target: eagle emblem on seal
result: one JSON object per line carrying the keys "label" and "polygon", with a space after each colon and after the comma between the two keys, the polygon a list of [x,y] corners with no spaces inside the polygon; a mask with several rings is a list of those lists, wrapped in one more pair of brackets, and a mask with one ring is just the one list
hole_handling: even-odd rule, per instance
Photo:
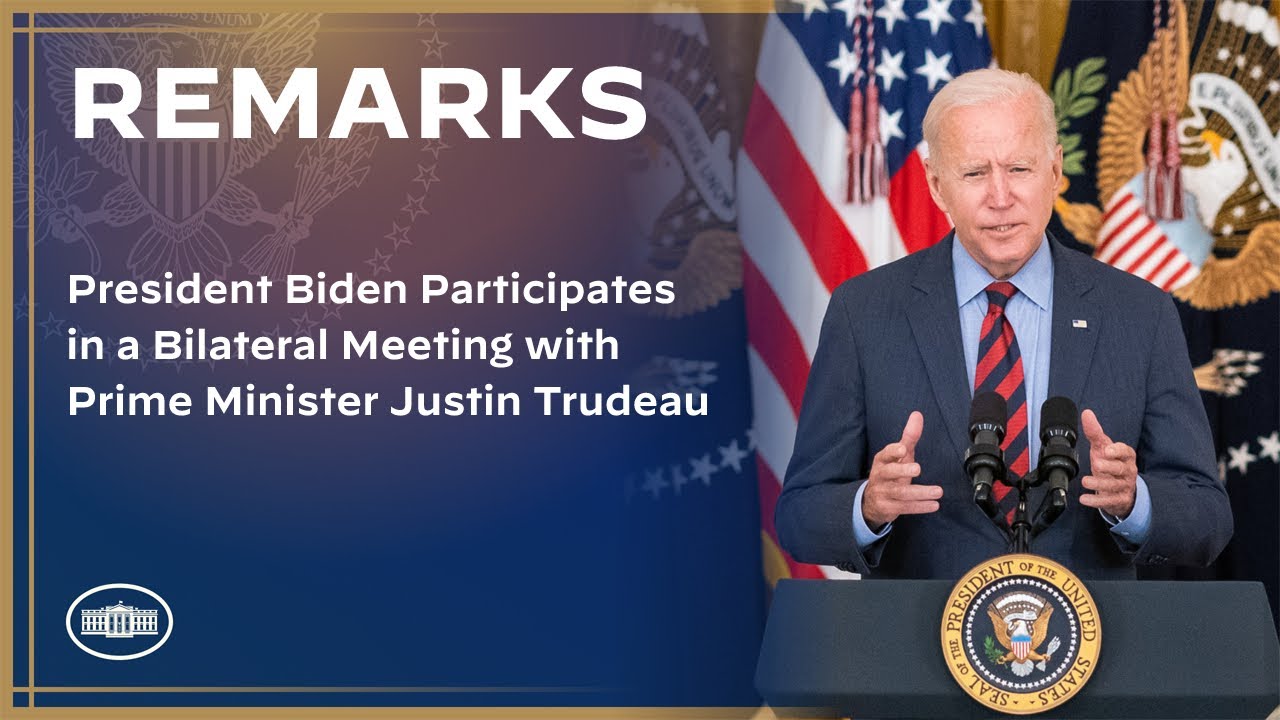
{"label": "eagle emblem on seal", "polygon": [[1022,678],[1031,673],[1033,666],[1043,671],[1060,644],[1059,638],[1055,638],[1044,653],[1037,651],[1045,642],[1053,609],[1043,598],[1029,592],[1012,592],[998,598],[986,609],[992,622],[996,641],[1006,650],[1002,654],[996,649],[994,660],[998,665],[1009,664],[1014,674]]}

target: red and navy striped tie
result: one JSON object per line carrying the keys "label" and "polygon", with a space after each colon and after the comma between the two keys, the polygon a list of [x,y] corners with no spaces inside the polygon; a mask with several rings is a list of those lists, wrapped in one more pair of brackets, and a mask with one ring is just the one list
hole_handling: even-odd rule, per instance
{"label": "red and navy striped tie", "polygon": [[[1014,330],[1005,313],[1006,304],[1018,289],[1010,282],[995,282],[987,286],[988,310],[981,327],[977,365],[974,384],[974,394],[991,390],[1005,398],[1010,412],[1002,447],[1010,476],[1025,476],[1029,468],[1029,448],[1027,430],[1027,409],[1023,365]],[[998,482],[993,489],[995,497],[1007,524],[1011,524],[1017,499],[1010,487]]]}

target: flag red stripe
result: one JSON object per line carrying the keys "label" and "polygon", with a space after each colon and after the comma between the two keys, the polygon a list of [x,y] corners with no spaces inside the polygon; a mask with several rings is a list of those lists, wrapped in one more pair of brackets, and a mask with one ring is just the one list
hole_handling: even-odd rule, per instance
{"label": "flag red stripe", "polygon": [[825,198],[822,187],[808,164],[783,120],[767,95],[758,85],[754,91],[743,142],[743,147],[807,248],[809,256],[827,289],[832,290],[845,280],[866,270],[867,262],[850,230]]}
{"label": "flag red stripe", "polygon": [[917,150],[910,153],[902,166],[890,181],[889,204],[905,248],[908,254],[932,245],[941,240],[952,228],[945,214],[937,207],[929,193],[925,167]]}
{"label": "flag red stripe", "polygon": [[[1112,240],[1124,232],[1126,228],[1136,220],[1141,215],[1141,208],[1136,207],[1132,211],[1112,232],[1107,233],[1095,250],[1095,256],[1099,256],[1107,247]],[[1123,205],[1117,205],[1115,208],[1123,207]]]}
{"label": "flag red stripe", "polygon": [[1124,269],[1132,274],[1137,274],[1136,271],[1158,250],[1164,249],[1171,251],[1173,247],[1171,243],[1153,242],[1150,247]]}
{"label": "flag red stripe", "polygon": [[1188,263],[1184,265],[1181,269],[1162,286],[1162,289],[1167,292],[1172,290],[1176,286],[1178,281],[1189,271],[1192,269],[1192,265]]}
{"label": "flag red stripe", "polygon": [[795,414],[799,415],[810,364],[798,333],[790,321],[777,297],[749,255],[743,254],[743,283],[749,342],[756,351],[786,396]]}

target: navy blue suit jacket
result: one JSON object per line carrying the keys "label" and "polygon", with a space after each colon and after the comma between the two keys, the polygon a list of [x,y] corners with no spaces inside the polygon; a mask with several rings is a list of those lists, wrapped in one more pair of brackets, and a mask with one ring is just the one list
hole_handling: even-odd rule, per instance
{"label": "navy blue suit jacket", "polygon": [[[1006,535],[972,502],[972,486],[962,467],[971,397],[963,354],[949,236],[935,246],[849,280],[835,290],[827,310],[804,397],[794,451],[774,516],[781,544],[798,561],[839,566],[871,577],[956,578],[978,563],[1008,551]],[[1138,547],[1113,534],[1097,510],[1079,504],[1079,478],[1072,482],[1067,510],[1052,527],[1033,541],[1032,551],[1062,563],[1084,578],[1122,579],[1135,577],[1134,563],[1206,565],[1214,560],[1232,535],[1232,518],[1226,491],[1219,482],[1210,430],[1192,373],[1183,331],[1172,299],[1151,284],[1050,240],[1054,269],[1049,396],[1063,396],[1096,413],[1107,435],[1136,449],[1138,470],[1150,490],[1152,517],[1147,541]],[[887,537],[860,553],[852,532],[853,499],[879,449],[898,440],[912,410],[922,411],[925,425],[915,454],[922,471],[917,483],[943,486],[939,512],[898,517]],[[1088,440],[1080,433],[1080,476],[1090,473]],[[1042,488],[1031,496],[1030,511],[1037,508]]]}

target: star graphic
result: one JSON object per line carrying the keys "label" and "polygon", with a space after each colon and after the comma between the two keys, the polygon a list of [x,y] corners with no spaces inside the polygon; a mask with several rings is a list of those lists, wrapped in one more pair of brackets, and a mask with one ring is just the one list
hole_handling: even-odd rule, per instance
{"label": "star graphic", "polygon": [[644,482],[641,486],[643,490],[650,492],[656,501],[659,497],[662,489],[670,484],[663,479],[663,470],[660,468],[654,471],[645,471],[645,478]]}
{"label": "star graphic", "polygon": [[848,80],[851,75],[855,77],[855,82],[858,75],[859,65],[858,57],[852,52],[844,42],[841,42],[838,49],[838,56],[827,63],[827,67],[837,70],[839,73],[839,85],[843,86]]}
{"label": "star graphic", "polygon": [[419,215],[430,214],[423,205],[426,196],[414,196],[406,193],[406,204],[402,206],[401,211],[409,213],[409,222],[413,223]]}
{"label": "star graphic", "polygon": [[390,272],[389,264],[392,256],[388,254],[383,254],[379,248],[375,248],[375,253],[373,257],[364,262],[372,267],[373,276],[377,276],[384,272]]}
{"label": "star graphic", "polygon": [[900,126],[901,117],[903,113],[903,109],[899,109],[892,113],[887,112],[882,105],[879,110],[880,114],[879,123],[880,134],[886,144],[891,140],[896,138],[905,140],[905,136]]}
{"label": "star graphic", "polygon": [[893,33],[896,22],[901,21],[907,21],[907,17],[903,9],[905,0],[886,0],[884,5],[880,10],[876,11],[875,15],[883,20],[889,33]]}
{"label": "star graphic", "polygon": [[935,56],[931,49],[925,48],[926,58],[924,64],[915,69],[915,73],[924,76],[928,79],[928,92],[933,92],[939,82],[944,83],[954,78],[947,68],[952,58],[952,53],[947,53],[940,57]]}
{"label": "star graphic", "polygon": [[828,12],[828,8],[826,4],[825,0],[793,0],[791,1],[804,7],[804,18],[807,22],[815,10],[823,12]]}
{"label": "star graphic", "polygon": [[902,64],[905,57],[905,50],[891,55],[887,49],[881,49],[881,60],[875,70],[876,75],[880,77],[884,84],[884,89],[887,93],[891,88],[894,80],[907,80],[906,76],[902,69]]}
{"label": "star graphic", "polygon": [[55,335],[59,336],[63,335],[62,327],[65,321],[58,319],[50,312],[45,320],[38,323],[39,327],[45,330],[44,339],[48,338]]}
{"label": "star graphic", "polygon": [[394,245],[393,251],[398,250],[403,245],[413,243],[408,237],[408,232],[412,226],[411,224],[404,227],[399,226],[396,222],[393,221],[393,229],[383,237],[392,241]]}
{"label": "star graphic", "polygon": [[15,321],[30,317],[29,316],[29,312],[35,308],[29,303],[28,294],[24,293],[20,300],[15,305]]}
{"label": "star graphic", "polygon": [[263,336],[274,339],[279,339],[281,336],[281,331],[278,323],[272,330],[263,332]]}
{"label": "star graphic", "polygon": [[928,0],[928,6],[923,10],[915,14],[915,19],[924,20],[928,21],[931,29],[931,34],[935,36],[943,23],[954,23],[954,19],[949,12],[949,7],[952,0]]}
{"label": "star graphic", "polygon": [[417,27],[421,27],[426,26],[435,27],[435,17],[436,13],[417,13]]}
{"label": "star graphic", "polygon": [[438,31],[433,31],[431,38],[421,39],[420,41],[426,48],[423,58],[428,58],[434,56],[443,61],[442,49],[450,43],[441,40]]}
{"label": "star graphic", "polygon": [[964,16],[963,21],[972,24],[976,35],[980,38],[984,35],[985,25],[985,15],[981,0],[973,0],[972,5],[968,13]]}
{"label": "star graphic", "polygon": [[745,431],[745,435],[747,443],[747,450],[752,451],[756,450],[758,446],[758,436],[756,430],[753,428],[749,428]]}
{"label": "star graphic", "polygon": [[434,163],[429,166],[418,165],[418,171],[417,175],[414,179],[415,182],[421,182],[424,186],[424,191],[429,189],[431,184],[440,180],[435,171],[436,166]]}
{"label": "star graphic", "polygon": [[846,27],[852,27],[854,20],[859,17],[867,14],[865,4],[860,0],[840,0],[831,6],[835,9],[844,12],[846,16]]}
{"label": "star graphic", "polygon": [[321,305],[325,310],[321,321],[327,320],[331,317],[341,320],[341,308],[344,303],[338,303],[332,304],[326,303]]}
{"label": "star graphic", "polygon": [[295,337],[302,336],[306,336],[310,337],[312,329],[320,323],[309,318],[309,311],[305,311],[300,317],[292,318],[295,328]]}
{"label": "star graphic", "polygon": [[1259,456],[1268,458],[1274,463],[1280,463],[1280,432],[1273,432],[1268,436],[1259,436],[1258,440],[1260,447]]}
{"label": "star graphic", "polygon": [[683,473],[681,465],[673,465],[670,467],[671,479],[671,485],[676,495],[679,496],[684,485],[688,484],[689,480]]}
{"label": "star graphic", "polygon": [[1230,458],[1227,467],[1238,470],[1241,475],[1245,475],[1249,464],[1257,460],[1257,457],[1249,452],[1249,443],[1245,442],[1238,447],[1227,447]]}
{"label": "star graphic", "polygon": [[443,140],[439,138],[428,138],[421,149],[422,152],[432,152],[433,158],[438,159],[439,153],[443,150],[448,149],[452,147]]}
{"label": "star graphic", "polygon": [[705,454],[699,458],[695,458],[690,460],[692,471],[690,475],[692,479],[701,481],[706,486],[711,485],[711,477],[717,470],[716,466],[711,460],[709,454]]}
{"label": "star graphic", "polygon": [[138,360],[140,363],[140,370],[144,373],[147,369],[148,365],[154,362],[157,362],[154,357],[154,346],[144,346],[141,353],[139,355]]}
{"label": "star graphic", "polygon": [[728,446],[719,447],[721,458],[720,468],[732,467],[736,473],[741,473],[741,466],[742,460],[750,454],[739,448],[737,439],[733,439]]}

